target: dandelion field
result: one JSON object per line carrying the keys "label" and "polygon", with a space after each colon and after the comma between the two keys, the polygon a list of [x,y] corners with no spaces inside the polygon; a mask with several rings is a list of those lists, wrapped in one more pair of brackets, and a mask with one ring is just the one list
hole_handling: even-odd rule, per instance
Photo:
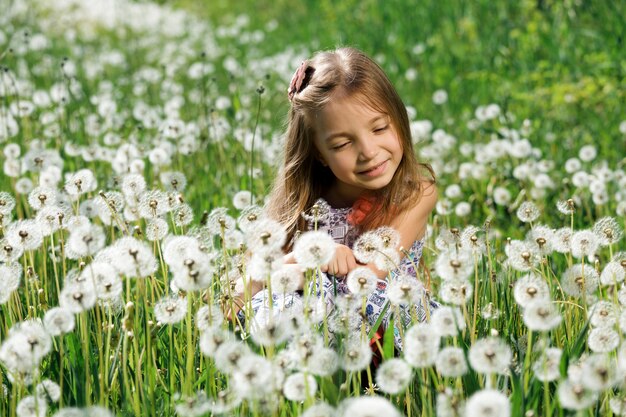
{"label": "dandelion field", "polygon": [[[0,416],[9,416],[379,416],[626,416],[626,248],[623,236],[626,214],[626,60],[621,49],[626,19],[617,2],[435,2],[410,6],[400,1],[288,2],[216,2],[211,6],[186,0],[167,5],[143,2],[20,1],[0,0],[0,233]],[[392,328],[378,341],[385,357],[378,367],[370,366],[372,326],[361,319],[361,299],[340,301],[330,313],[305,296],[301,316],[276,318],[265,325],[225,321],[222,310],[237,301],[231,296],[250,271],[264,271],[268,286],[281,293],[264,247],[281,233],[259,211],[279,164],[287,103],[286,86],[296,66],[313,52],[341,44],[355,45],[374,57],[391,77],[408,107],[416,151],[436,171],[440,197],[430,223],[418,279],[424,288],[409,287],[416,295],[390,301],[391,316],[399,303],[417,303],[428,291],[441,305],[426,322],[400,326],[404,349],[394,350]],[[315,267],[304,272],[305,283],[315,279]]]}

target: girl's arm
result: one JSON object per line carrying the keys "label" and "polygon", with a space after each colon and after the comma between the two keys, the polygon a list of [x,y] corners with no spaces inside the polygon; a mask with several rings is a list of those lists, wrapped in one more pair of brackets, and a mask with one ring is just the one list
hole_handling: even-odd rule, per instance
{"label": "girl's arm", "polygon": [[[407,249],[411,247],[415,241],[420,239],[424,236],[430,214],[435,206],[438,198],[436,184],[429,182],[422,182],[423,191],[420,199],[411,207],[394,219],[389,226],[396,230],[400,235],[400,241],[398,249],[402,248]],[[383,279],[388,275],[388,271],[381,271],[372,263],[366,266],[374,271],[379,278]],[[401,260],[405,255],[401,252],[399,252]]]}

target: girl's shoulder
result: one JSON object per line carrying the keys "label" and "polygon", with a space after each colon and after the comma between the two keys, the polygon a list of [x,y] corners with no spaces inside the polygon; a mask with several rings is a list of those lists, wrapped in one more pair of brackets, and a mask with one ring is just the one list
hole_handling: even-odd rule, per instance
{"label": "girl's shoulder", "polygon": [[412,203],[407,207],[407,211],[416,213],[417,214],[422,213],[429,214],[435,207],[438,197],[438,191],[436,182],[429,180],[422,180],[417,188],[413,193],[414,198],[411,199]]}

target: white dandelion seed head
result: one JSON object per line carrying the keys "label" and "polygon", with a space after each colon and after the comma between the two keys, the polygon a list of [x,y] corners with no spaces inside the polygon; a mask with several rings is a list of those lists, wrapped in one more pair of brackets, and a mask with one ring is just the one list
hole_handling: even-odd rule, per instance
{"label": "white dandelion seed head", "polygon": [[237,210],[242,210],[252,204],[252,193],[248,190],[241,190],[234,194],[233,199],[233,205]]}
{"label": "white dandelion seed head", "polygon": [[571,253],[574,257],[579,259],[585,257],[593,257],[595,254],[599,246],[599,240],[597,236],[590,230],[583,230],[574,232],[570,240]]}
{"label": "white dandelion seed head", "polygon": [[273,320],[256,320],[251,324],[250,335],[255,343],[260,346],[274,346],[282,344],[290,338],[294,330],[292,321],[288,316],[283,314],[277,317]]}
{"label": "white dandelion seed head", "polygon": [[334,374],[339,367],[339,358],[336,351],[333,348],[321,347],[313,352],[310,358],[302,369],[310,374],[324,377],[328,377]]}
{"label": "white dandelion seed head", "polygon": [[6,234],[5,236],[8,244],[13,247],[18,247],[25,251],[38,249],[43,243],[43,234],[37,221],[28,219],[29,220],[19,220],[10,224],[6,230]]}
{"label": "white dandelion seed head", "polygon": [[320,198],[314,203],[312,207],[305,211],[300,214],[310,225],[315,226],[315,224],[324,224],[328,221],[330,213],[330,206],[324,199]]}
{"label": "white dandelion seed head", "polygon": [[159,176],[160,180],[164,187],[166,191],[171,191],[180,192],[184,191],[187,184],[187,179],[185,175],[181,172],[175,171],[168,171],[162,172]]}
{"label": "white dandelion seed head", "polygon": [[284,254],[278,250],[272,252],[260,253],[254,253],[248,263],[246,272],[252,280],[261,282],[267,280],[273,272],[279,270],[284,264]]}
{"label": "white dandelion seed head", "polygon": [[309,331],[307,331],[300,333],[296,333],[286,348],[290,353],[292,360],[299,364],[305,364],[309,363],[315,352],[320,349],[323,348],[324,344],[323,340],[320,335]]}
{"label": "white dandelion seed head", "polygon": [[56,189],[43,186],[39,186],[34,188],[28,195],[28,203],[33,209],[37,211],[42,209],[42,208],[55,205],[57,198],[57,191]]}
{"label": "white dandelion seed head", "polygon": [[619,283],[623,282],[626,276],[626,267],[624,267],[617,261],[611,261],[605,265],[600,275],[600,283],[605,286],[612,285],[616,285]]}
{"label": "white dandelion seed head", "polygon": [[451,214],[453,209],[453,202],[446,198],[439,198],[435,206],[435,212],[441,216],[447,216]]}
{"label": "white dandelion seed head", "polygon": [[186,395],[179,398],[176,398],[179,394],[172,396],[179,401],[174,407],[176,414],[180,416],[199,417],[208,413],[211,409],[211,403],[204,391],[200,391],[190,395]]}
{"label": "white dandelion seed head", "polygon": [[257,399],[269,394],[273,391],[281,388],[281,385],[276,386],[275,382],[283,383],[284,377],[281,370],[273,365],[269,360],[261,356],[253,354],[249,354],[241,358],[238,363],[238,367],[231,376],[233,390],[243,399]]}
{"label": "white dandelion seed head", "polygon": [[505,247],[505,252],[507,256],[507,264],[512,268],[518,271],[525,272],[532,270],[539,262],[540,258],[537,246],[525,241],[513,240]]}
{"label": "white dandelion seed head", "polygon": [[301,416],[302,417],[338,417],[337,413],[335,408],[324,402],[312,405],[305,410]]}
{"label": "white dandelion seed head", "polygon": [[205,289],[209,287],[212,281],[214,269],[212,265],[211,255],[201,251],[187,252],[182,266],[178,268],[172,268],[173,278],[172,282],[180,289],[186,291],[196,291]]}
{"label": "white dandelion seed head", "polygon": [[496,205],[502,206],[506,206],[511,202],[512,198],[510,191],[504,187],[497,187],[493,190],[493,194],[492,196],[494,201]]}
{"label": "white dandelion seed head", "polygon": [[122,276],[142,278],[152,274],[157,270],[157,262],[151,248],[144,242],[132,237],[123,237],[115,242],[112,246],[113,250],[110,254],[113,260],[112,264]]}
{"label": "white dandelion seed head", "polygon": [[466,327],[466,323],[460,310],[458,307],[442,306],[434,310],[431,316],[431,323],[433,328],[441,337],[452,336],[458,336],[459,331],[463,331]]}
{"label": "white dandelion seed head", "polygon": [[477,255],[481,256],[485,254],[487,249],[486,244],[486,239],[484,235],[480,234],[483,230],[475,226],[470,225],[465,228],[461,234],[460,240],[461,246],[475,256]]}
{"label": "white dandelion seed head", "polygon": [[55,403],[59,401],[61,393],[60,386],[55,382],[49,379],[45,379],[40,382],[36,387],[36,392],[38,397],[47,402],[48,401]]}
{"label": "white dandelion seed head", "polygon": [[542,256],[546,256],[550,254],[553,250],[552,245],[554,238],[554,230],[551,228],[544,225],[536,225],[526,234],[526,240],[532,243],[537,249],[538,253]]}
{"label": "white dandelion seed head", "polygon": [[511,407],[509,398],[501,392],[490,389],[485,389],[476,392],[466,401],[465,412],[466,417],[509,417],[511,414]]}
{"label": "white dandelion seed head", "polygon": [[607,246],[615,243],[621,240],[624,233],[618,222],[612,217],[603,217],[597,221],[594,225],[592,229],[593,233],[598,237],[600,246]]}
{"label": "white dandelion seed head", "polygon": [[245,234],[253,227],[255,223],[263,217],[263,209],[256,205],[248,205],[242,209],[240,214],[237,220],[237,224],[240,230]]}
{"label": "white dandelion seed head", "polygon": [[581,363],[582,377],[580,381],[582,385],[586,388],[596,392],[601,392],[609,389],[618,382],[621,377],[617,363],[615,358],[603,353],[595,353],[586,357]]}
{"label": "white dandelion seed head", "polygon": [[151,218],[160,217],[171,211],[170,199],[166,192],[159,190],[148,190],[140,194],[137,205],[139,216],[146,219]]}
{"label": "white dandelion seed head", "polygon": [[[96,206],[98,215],[103,221],[108,220],[112,218],[112,214],[117,213],[117,214],[122,213],[125,203],[123,194],[117,191],[104,191],[99,193],[100,194],[93,198]],[[110,222],[104,222],[110,224]]]}
{"label": "white dandelion seed head", "polygon": [[461,245],[461,236],[460,231],[456,228],[449,229],[443,226],[435,240],[435,245],[438,249],[442,251],[451,252]]}
{"label": "white dandelion seed head", "polygon": [[187,299],[179,297],[178,295],[170,295],[172,296],[167,296],[158,301],[154,306],[154,316],[158,322],[165,324],[175,324],[180,322],[184,318],[187,313]]}
{"label": "white dandelion seed head", "polygon": [[533,363],[532,368],[534,375],[538,380],[544,382],[557,380],[560,376],[560,365],[562,353],[562,349],[551,347],[542,351],[536,361]]}
{"label": "white dandelion seed head", "polygon": [[465,402],[462,396],[458,393],[447,387],[443,391],[438,393],[436,399],[436,415],[439,417],[459,417],[464,416],[465,406]]}
{"label": "white dandelion seed head", "polygon": [[286,230],[282,225],[274,220],[267,218],[262,218],[255,222],[253,227],[250,228],[245,234],[248,247],[252,253],[259,254],[270,253],[276,251],[280,251],[286,240]]}
{"label": "white dandelion seed head", "polygon": [[362,297],[364,297],[372,293],[375,289],[378,282],[378,278],[372,270],[366,267],[358,267],[354,269],[347,275],[346,282],[348,289],[352,294]]}
{"label": "white dandelion seed head", "polygon": [[80,202],[79,211],[80,215],[84,216],[90,219],[92,219],[98,216],[99,210],[97,205],[93,199],[87,199]]}
{"label": "white dandelion seed head", "polygon": [[341,403],[339,408],[341,411],[340,415],[347,417],[372,417],[376,416],[395,417],[401,417],[400,413],[390,401],[383,397],[379,396],[362,396],[360,397],[348,398]]}
{"label": "white dandelion seed head", "polygon": [[146,221],[146,228],[145,232],[146,238],[150,241],[160,241],[166,236],[169,231],[169,227],[167,221],[161,218],[151,218]]}
{"label": "white dandelion seed head", "polygon": [[554,250],[560,253],[566,253],[570,252],[571,248],[571,240],[573,233],[572,228],[565,227],[556,230],[553,236],[552,245]]}
{"label": "white dandelion seed head", "polygon": [[229,230],[234,230],[236,226],[236,222],[234,218],[228,214],[228,209],[224,207],[216,207],[208,214],[205,227],[210,234],[217,236],[221,236],[224,231]]}
{"label": "white dandelion seed head", "polygon": [[48,407],[47,403],[41,399],[37,399],[36,397],[31,395],[32,396],[26,396],[21,399],[17,405],[16,410],[16,414],[20,417],[45,417],[47,413]]}
{"label": "white dandelion seed head", "polygon": [[595,146],[591,145],[585,145],[580,148],[578,157],[579,157],[581,161],[585,162],[589,162],[596,158],[597,154],[597,150]]}
{"label": "white dandelion seed head", "polygon": [[519,220],[525,223],[533,222],[539,217],[540,213],[538,208],[534,202],[526,201],[521,203],[517,210],[516,214]]}
{"label": "white dandelion seed head", "polygon": [[591,329],[587,337],[587,344],[590,350],[597,353],[611,352],[617,348],[620,342],[620,337],[618,333],[611,328],[605,327],[599,327],[597,328]]}
{"label": "white dandelion seed head", "polygon": [[68,213],[63,209],[57,206],[46,206],[38,211],[35,219],[39,225],[41,231],[44,236],[48,236],[62,228],[64,218],[68,217]]}
{"label": "white dandelion seed head", "polygon": [[414,325],[406,331],[404,342],[404,359],[412,366],[416,368],[422,368],[431,366],[435,361],[439,351],[440,341],[440,336],[432,324],[422,322]]}
{"label": "white dandelion seed head", "polygon": [[562,200],[558,200],[556,204],[557,210],[562,214],[566,215],[570,215],[574,213],[576,208],[575,204],[573,200],[568,200],[566,201]]}
{"label": "white dandelion seed head", "polygon": [[459,306],[467,303],[471,298],[473,291],[473,287],[471,283],[465,280],[453,280],[449,281],[442,281],[439,291],[439,295],[443,302]]}
{"label": "white dandelion seed head", "polygon": [[586,388],[579,382],[568,379],[564,379],[558,384],[557,393],[561,407],[573,410],[583,410],[594,404],[597,400],[598,394]]}
{"label": "white dandelion seed head", "polygon": [[368,342],[355,339],[346,341],[346,342],[342,348],[341,354],[340,365],[345,371],[351,372],[364,370],[370,364],[372,356],[372,351]]}
{"label": "white dandelion seed head", "polygon": [[599,301],[588,308],[587,313],[590,325],[594,327],[612,327],[618,322],[618,315],[617,306],[611,302],[607,301]]}
{"label": "white dandelion seed head", "polygon": [[512,353],[510,347],[501,339],[497,337],[490,337],[476,340],[470,348],[468,357],[471,367],[478,373],[490,374],[494,373],[501,374],[506,374],[512,358]]}
{"label": "white dandelion seed head", "polygon": [[67,281],[59,296],[59,306],[75,314],[89,310],[94,307],[97,300],[96,290],[92,282],[88,281]]}
{"label": "white dandelion seed head", "polygon": [[201,333],[199,343],[199,347],[202,354],[208,357],[214,357],[217,351],[224,342],[235,340],[234,335],[229,331],[217,326],[212,327],[206,328]]}
{"label": "white dandelion seed head", "polygon": [[394,248],[385,248],[377,254],[373,262],[376,267],[377,268],[382,271],[389,271],[397,268],[400,263],[400,253]]}
{"label": "white dandelion seed head", "polygon": [[146,181],[142,174],[130,173],[132,174],[127,174],[122,177],[121,189],[128,202],[137,201],[138,203],[139,196],[146,191]]}
{"label": "white dandelion seed head", "polygon": [[9,294],[18,289],[20,285],[21,280],[23,273],[23,267],[20,263],[14,262],[9,262],[0,265],[0,284],[3,289]]}
{"label": "white dandelion seed head", "polygon": [[445,281],[461,281],[466,279],[474,272],[474,258],[469,250],[461,250],[452,249],[448,250],[443,250],[437,258],[435,265],[435,272]]}
{"label": "white dandelion seed head", "polygon": [[538,299],[527,304],[524,308],[522,317],[525,324],[530,330],[542,332],[551,330],[560,324],[562,318],[556,306],[548,299]]}
{"label": "white dandelion seed head", "polygon": [[335,253],[336,245],[334,239],[327,233],[323,231],[310,231],[302,234],[296,241],[293,248],[293,254],[298,264],[305,268],[316,268],[329,263]]}
{"label": "white dandelion seed head", "polygon": [[285,380],[283,387],[283,393],[286,399],[293,401],[304,401],[308,398],[314,398],[317,388],[317,383],[314,377],[301,372],[298,372],[288,376]]}
{"label": "white dandelion seed head", "polygon": [[33,183],[31,179],[26,177],[22,177],[17,180],[14,187],[15,192],[20,195],[24,195],[30,193],[34,187]]}
{"label": "white dandelion seed head", "polygon": [[594,293],[598,286],[599,280],[599,276],[593,267],[589,265],[575,264],[564,272],[561,278],[561,285],[564,292],[568,295],[575,297],[581,296],[585,292],[588,296]]}
{"label": "white dandelion seed head", "polygon": [[74,314],[70,311],[61,307],[54,307],[45,313],[43,321],[46,331],[52,336],[58,336],[73,331],[75,326],[75,319]]}
{"label": "white dandelion seed head", "polygon": [[458,377],[467,374],[468,368],[464,353],[461,348],[451,346],[447,346],[440,350],[437,356],[435,364],[438,372],[445,377]]}
{"label": "white dandelion seed head", "polygon": [[[186,226],[192,223],[194,219],[193,210],[190,205],[186,203],[183,203],[176,206],[173,210],[172,216],[175,225],[179,227]],[[230,233],[234,232],[234,230],[229,230]]]}
{"label": "white dandelion seed head", "polygon": [[329,330],[334,333],[339,334],[350,334],[359,329],[362,323],[362,319],[361,315],[356,313],[357,308],[353,311],[349,311],[335,308],[328,319]]}
{"label": "white dandelion seed head", "polygon": [[224,319],[222,311],[219,306],[214,304],[204,305],[197,310],[195,317],[195,324],[198,329],[201,333],[213,328],[218,327],[222,325]]}
{"label": "white dandelion seed head", "polygon": [[353,246],[353,253],[356,259],[361,263],[366,264],[372,262],[374,262],[384,248],[384,243],[382,237],[374,231],[370,231],[362,234],[358,237]]}
{"label": "white dandelion seed head", "polygon": [[304,276],[301,269],[292,265],[283,265],[282,267],[272,272],[270,277],[271,281],[272,291],[278,294],[290,294],[301,288],[304,282]]}
{"label": "white dandelion seed head", "polygon": [[91,192],[96,190],[98,184],[94,173],[89,169],[82,169],[78,171],[67,175],[64,188],[67,194],[71,197],[76,197],[83,194]]}
{"label": "white dandelion seed head", "polygon": [[105,246],[106,236],[103,228],[96,224],[90,224],[89,226],[73,229],[67,241],[67,248],[70,253],[65,254],[71,259],[77,259],[81,257],[93,256]]}
{"label": "white dandelion seed head", "polygon": [[0,214],[2,214],[6,216],[10,215],[12,211],[15,206],[15,198],[10,194],[8,192],[0,191]]}
{"label": "white dandelion seed head", "polygon": [[614,397],[610,399],[609,400],[609,406],[614,414],[620,416],[625,416],[626,414],[626,399],[618,397]]}
{"label": "white dandelion seed head", "polygon": [[234,340],[227,340],[220,344],[217,348],[214,355],[215,365],[218,370],[230,375],[238,369],[240,360],[246,356],[252,354],[250,348],[244,343]]}
{"label": "white dandelion seed head", "polygon": [[406,305],[415,305],[421,302],[425,290],[423,284],[415,278],[407,275],[400,275],[388,283],[387,288],[387,293],[390,303],[395,306]]}
{"label": "white dandelion seed head", "polygon": [[0,241],[0,262],[4,262],[6,264],[12,263],[18,260],[22,256],[24,252],[24,248],[21,246],[12,246],[6,238],[2,238]]}
{"label": "white dandelion seed head", "polygon": [[377,369],[375,379],[376,384],[382,392],[394,395],[403,392],[408,386],[412,379],[413,371],[410,365],[400,358],[392,358],[382,362],[382,363]]}
{"label": "white dandelion seed head", "polygon": [[513,293],[515,300],[521,307],[525,307],[530,303],[537,300],[549,300],[550,294],[548,285],[542,277],[535,273],[531,272],[519,278],[515,283]]}

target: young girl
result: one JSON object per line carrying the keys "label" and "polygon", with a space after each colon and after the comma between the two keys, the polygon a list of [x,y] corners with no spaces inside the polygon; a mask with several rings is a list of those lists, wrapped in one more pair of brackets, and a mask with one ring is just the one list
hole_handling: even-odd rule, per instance
{"label": "young girl", "polygon": [[[317,290],[332,308],[332,297],[338,292],[348,292],[342,278],[359,265],[351,247],[360,234],[384,226],[389,226],[399,232],[398,250],[401,259],[399,267],[392,271],[381,271],[372,264],[367,265],[380,279],[376,289],[367,300],[366,316],[371,326],[375,323],[386,300],[386,281],[402,273],[417,276],[413,266],[419,263],[428,217],[438,198],[432,171],[428,166],[418,163],[413,150],[407,111],[398,94],[380,67],[362,52],[352,48],[343,48],[330,52],[319,52],[310,60],[304,61],[293,77],[288,90],[290,103],[283,164],[266,207],[266,214],[283,225],[287,229],[286,263],[296,263],[290,252],[298,233],[313,229],[313,225],[301,215],[321,199],[329,204],[326,220],[317,225],[319,230],[326,230],[336,242],[334,258],[320,269],[326,274]],[[253,297],[251,305],[256,315],[281,307],[278,296],[275,303],[268,303],[268,292],[258,285],[252,291]],[[426,315],[423,306],[418,306],[418,318],[423,321]],[[437,306],[429,302],[428,310]]]}

